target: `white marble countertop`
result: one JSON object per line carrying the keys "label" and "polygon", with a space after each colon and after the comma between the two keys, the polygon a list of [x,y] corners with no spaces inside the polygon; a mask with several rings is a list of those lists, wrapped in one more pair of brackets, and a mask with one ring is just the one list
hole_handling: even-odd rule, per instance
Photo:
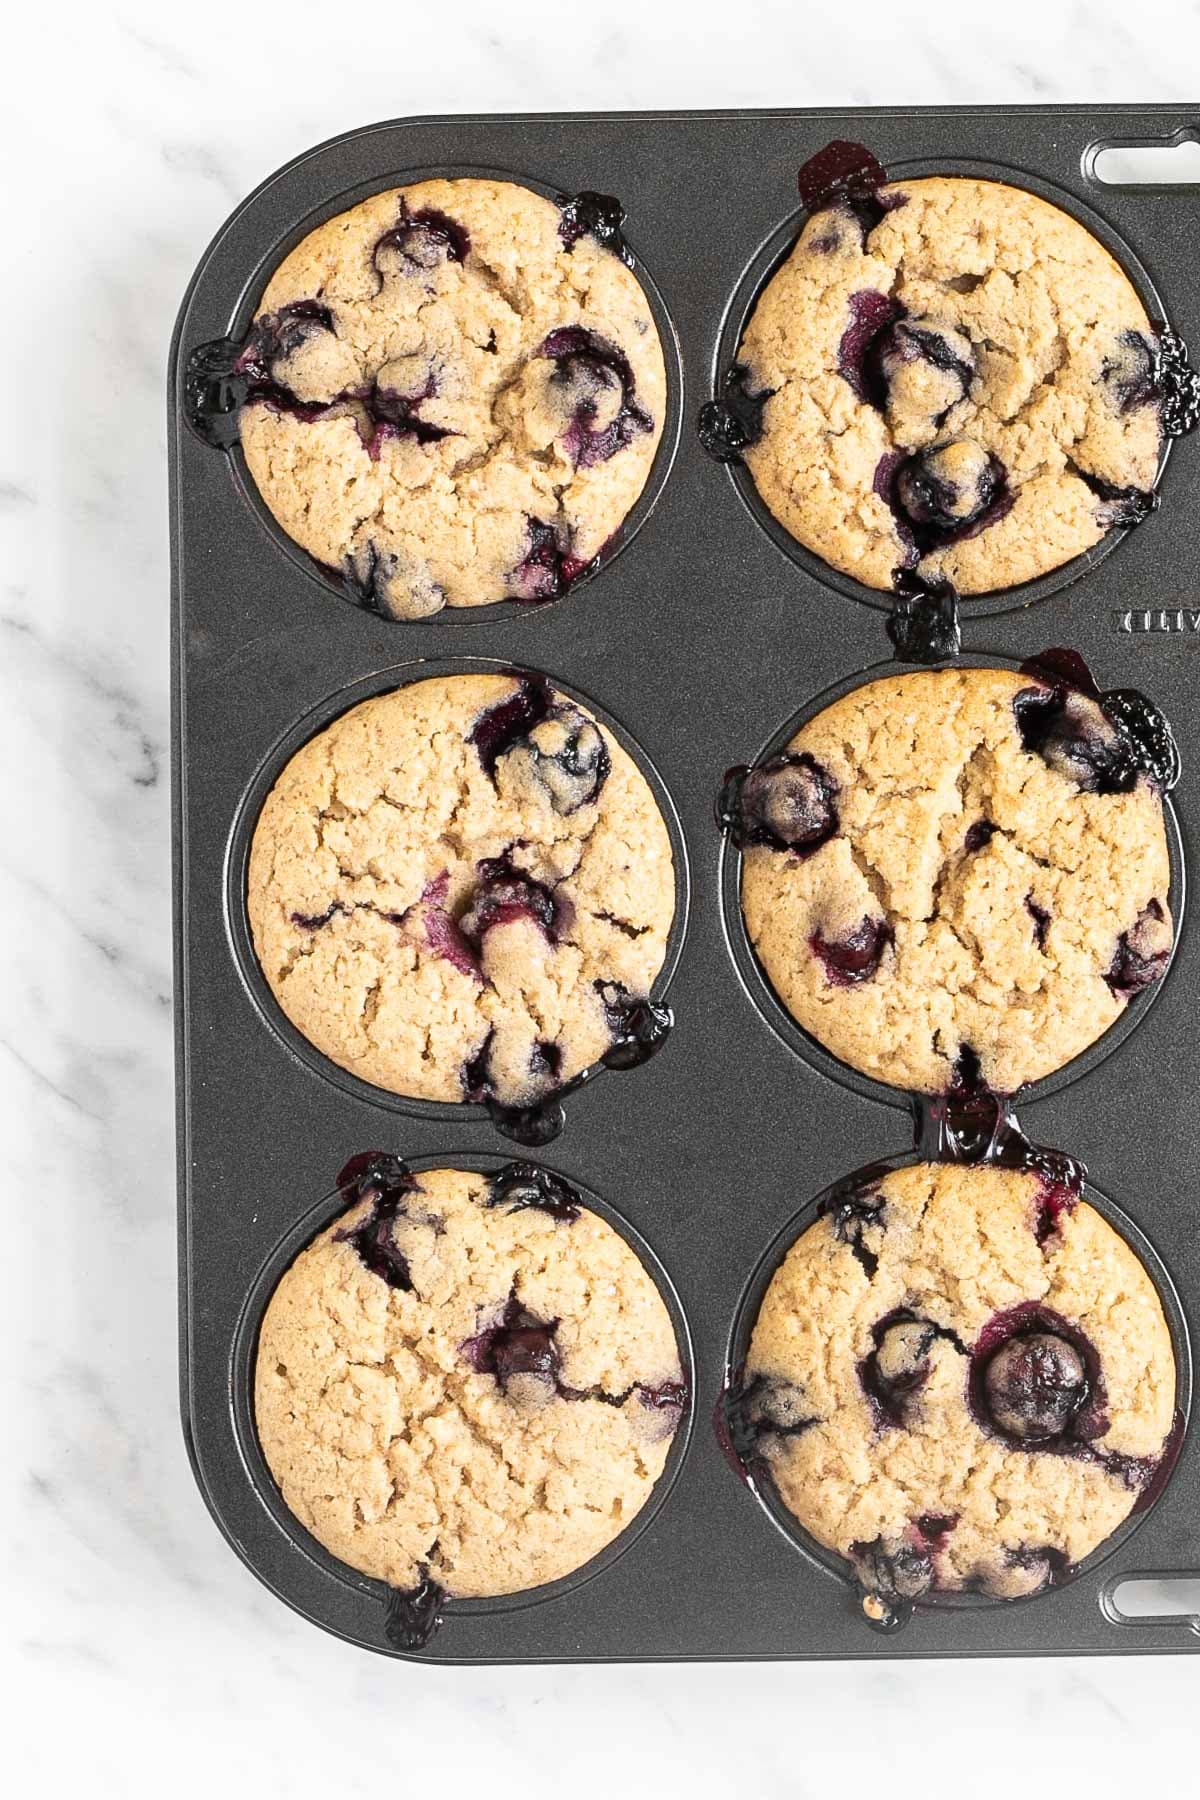
{"label": "white marble countertop", "polygon": [[173,315],[196,258],[237,199],[284,159],[344,128],[415,111],[1186,98],[1200,54],[1200,11],[1180,3],[954,6],[671,3],[582,9],[532,0],[459,0],[449,11],[364,0],[348,11],[312,3],[83,6],[21,7],[6,26],[4,340],[8,345],[0,491],[0,726],[8,800],[1,858],[4,1148],[11,1244],[0,1325],[8,1442],[1,1460],[7,1573],[0,1646],[1,1756],[14,1790],[123,1795],[399,1793],[756,1796],[1002,1793],[1181,1794],[1194,1778],[1196,1665],[1180,1658],[993,1664],[419,1670],[346,1648],[292,1616],[243,1570],[216,1533],[191,1482],[176,1407],[168,741],[168,609],[163,372]]}

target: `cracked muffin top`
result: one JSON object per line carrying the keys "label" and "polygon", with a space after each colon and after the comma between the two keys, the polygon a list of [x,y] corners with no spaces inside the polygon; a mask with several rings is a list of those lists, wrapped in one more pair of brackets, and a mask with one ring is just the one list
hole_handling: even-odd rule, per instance
{"label": "cracked muffin top", "polygon": [[898,571],[915,571],[927,583],[946,577],[966,596],[1029,582],[1092,547],[1113,527],[1137,523],[1152,506],[1162,432],[1157,338],[1134,287],[1111,255],[1077,220],[1031,193],[992,181],[939,177],[887,184],[871,195],[844,196],[808,216],[794,250],[765,288],[745,332],[738,358],[744,390],[765,397],[761,435],[744,456],[764,503],[793,537],[838,570],[875,589],[888,589]]}
{"label": "cracked muffin top", "polygon": [[613,1051],[663,964],[675,903],[674,866],[667,830],[646,780],[608,731],[540,677],[513,673],[430,678],[361,703],[303,745],[282,771],[256,822],[249,863],[248,910],[255,952],[283,1012],[316,1047],[342,1067],[397,1094],[439,1101],[484,1101],[521,1109],[535,1104]]}
{"label": "cracked muffin top", "polygon": [[377,195],[315,229],[274,272],[234,372],[247,386],[239,430],[248,469],[277,523],[309,554],[341,575],[360,602],[388,617],[421,619],[443,608],[554,598],[585,572],[613,536],[645,485],[664,424],[666,376],[661,344],[644,291],[626,263],[551,201],[519,185],[478,179],[428,181]]}
{"label": "cracked muffin top", "polygon": [[866,1592],[888,1602],[911,1601],[930,1589],[976,1589],[1003,1599],[1029,1594],[1063,1575],[1107,1538],[1151,1490],[1172,1434],[1177,1380],[1170,1334],[1155,1287],[1134,1251],[1090,1205],[1046,1175],[994,1167],[916,1164],[836,1195],[791,1248],[767,1290],[755,1325],[738,1404],[742,1454],[764,1459],[783,1502],[819,1542],[850,1560]]}
{"label": "cracked muffin top", "polygon": [[1048,679],[997,669],[957,668],[886,678],[855,689],[802,727],[784,752],[745,775],[734,807],[733,830],[744,851],[741,898],[748,934],[769,981],[794,1018],[834,1055],[872,1078],[920,1092],[945,1091],[965,1065],[996,1092],[1011,1092],[1069,1062],[1117,1021],[1130,997],[1161,977],[1170,955],[1169,860],[1162,805],[1165,772],[1156,741],[1135,741],[1114,693],[1096,699]]}
{"label": "cracked muffin top", "polygon": [[551,1172],[518,1163],[489,1176],[445,1168],[411,1175],[395,1157],[357,1157],[341,1177],[342,1193],[356,1202],[298,1257],[277,1286],[264,1317],[257,1354],[255,1412],[261,1447],[289,1508],[325,1548],[355,1569],[405,1591],[429,1579],[454,1596],[503,1595],[559,1579],[592,1558],[625,1528],[645,1503],[663,1467],[687,1397],[675,1334],[657,1286],[627,1243]]}

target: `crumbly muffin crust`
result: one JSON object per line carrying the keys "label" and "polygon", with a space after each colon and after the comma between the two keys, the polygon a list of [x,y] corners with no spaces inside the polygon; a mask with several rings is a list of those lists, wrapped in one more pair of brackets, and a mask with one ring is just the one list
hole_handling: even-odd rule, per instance
{"label": "crumbly muffin crust", "polygon": [[810,215],[790,256],[765,288],[738,351],[747,390],[766,395],[762,436],[744,455],[764,503],[794,538],[838,570],[878,590],[890,587],[897,569],[915,569],[926,582],[948,577],[965,596],[1006,588],[1056,569],[1138,514],[1155,482],[1161,439],[1153,328],[1129,279],[1106,249],[1076,219],[1029,192],[997,182],[939,176],[884,185],[866,213],[842,199]]}
{"label": "crumbly muffin crust", "polygon": [[1037,678],[1004,670],[957,668],[885,678],[857,688],[802,727],[781,757],[747,780],[742,809],[752,814],[740,892],[749,936],[769,981],[796,1020],[840,1060],[886,1083],[926,1093],[948,1088],[965,1050],[990,1088],[1008,1093],[1063,1066],[1109,1029],[1134,993],[1162,975],[1170,950],[1169,861],[1160,791],[1151,777],[1128,761],[1128,745],[1094,700]]}
{"label": "crumbly muffin crust", "polygon": [[[755,1326],[746,1367],[747,1401],[770,1472],[784,1503],[821,1544],[852,1561],[865,1585],[891,1598],[914,1598],[929,1588],[977,1588],[1002,1598],[1032,1592],[1089,1554],[1125,1519],[1156,1471],[1172,1428],[1176,1386],[1172,1342],[1155,1288],[1132,1249],[1091,1206],[1029,1172],[990,1167],[920,1164],[893,1172],[830,1210],[799,1237],[771,1282]],[[1089,1390],[1063,1432],[1027,1442],[996,1427],[985,1373],[1048,1332],[1074,1375],[1082,1362]]]}
{"label": "crumbly muffin crust", "polygon": [[263,806],[250,849],[247,904],[254,946],[265,976],[286,1016],[316,1047],[342,1067],[397,1094],[443,1101],[489,1098],[515,1108],[531,1105],[602,1058],[619,1034],[630,1004],[646,996],[663,963],[676,899],[673,860],[666,827],[645,778],[607,730],[537,677],[486,674],[429,678],[361,703],[311,739],[288,763]]}
{"label": "crumbly muffin crust", "polygon": [[645,294],[632,270],[592,235],[563,234],[561,210],[546,198],[514,184],[472,178],[428,181],[376,195],[316,229],[289,254],[270,280],[238,368],[252,379],[239,427],[248,470],[280,527],[317,560],[342,573],[365,603],[390,616],[410,618],[507,599],[544,600],[564,590],[606,545],[643,489],[661,436],[667,400],[662,347]]}
{"label": "crumbly muffin crust", "polygon": [[457,1597],[507,1594],[561,1578],[592,1558],[624,1529],[645,1503],[664,1465],[685,1397],[672,1323],[654,1282],[626,1242],[596,1214],[563,1204],[561,1182],[550,1191],[551,1213],[480,1175],[447,1168],[419,1173],[402,1192],[393,1167],[299,1256],[277,1286],[264,1317],[257,1356],[255,1410],[261,1448],[290,1510],[330,1553],[363,1573],[407,1590],[430,1578]]}

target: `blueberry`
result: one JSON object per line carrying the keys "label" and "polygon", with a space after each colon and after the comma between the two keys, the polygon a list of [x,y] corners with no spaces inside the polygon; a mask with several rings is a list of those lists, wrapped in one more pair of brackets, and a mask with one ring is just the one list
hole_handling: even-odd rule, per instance
{"label": "blueberry", "polygon": [[882,1229],[886,1224],[884,1197],[879,1190],[870,1188],[865,1191],[834,1191],[822,1206],[822,1214],[829,1218],[834,1235],[838,1241],[849,1246],[869,1279],[873,1278],[878,1266],[878,1257],[865,1242],[865,1231],[871,1227]]}
{"label": "blueberry", "polygon": [[1102,794],[1127,793],[1136,785],[1141,768],[1132,741],[1107,718],[1100,704],[1086,695],[1064,686],[1023,689],[1014,696],[1013,708],[1024,750],[1039,755],[1048,766],[1084,791]]}
{"label": "blueberry", "polygon": [[1075,463],[1070,461],[1069,468],[1096,496],[1101,503],[1097,510],[1099,521],[1105,530],[1130,530],[1145,522],[1159,508],[1160,498],[1157,492],[1129,486],[1121,486],[1110,482]]}
{"label": "blueberry", "polygon": [[1051,1546],[1019,1546],[1005,1551],[1003,1570],[989,1581],[983,1582],[984,1589],[999,1593],[1005,1598],[1027,1597],[1061,1581],[1070,1566],[1064,1552]]}
{"label": "blueberry", "polygon": [[419,1190],[419,1185],[401,1160],[382,1152],[369,1152],[350,1159],[338,1176],[338,1188],[343,1197],[361,1201],[371,1197],[372,1207],[359,1222],[335,1232],[335,1241],[349,1243],[365,1267],[393,1289],[412,1292],[413,1286],[407,1258],[394,1242],[393,1228],[397,1219],[403,1216],[407,1196]]}
{"label": "blueberry", "polygon": [[789,1436],[799,1435],[816,1421],[800,1387],[784,1377],[758,1375],[743,1394],[744,1415],[760,1435]]}
{"label": "blueberry", "polygon": [[418,905],[426,945],[436,955],[447,961],[461,973],[477,981],[483,981],[476,958],[460,927],[444,906],[449,877],[444,873],[426,884]]}
{"label": "blueberry", "polygon": [[548,716],[555,702],[545,677],[523,673],[516,690],[477,716],[467,739],[475,748],[485,771],[493,777],[498,760],[511,749],[526,742],[532,730]]}
{"label": "blueberry", "polygon": [[964,850],[969,853],[974,853],[986,847],[996,833],[997,828],[994,823],[986,819],[981,819],[974,822],[968,829],[964,839]]}
{"label": "blueberry", "polygon": [[[690,1397],[687,1385],[682,1382],[667,1381],[655,1386],[637,1385],[637,1392],[640,1403],[649,1410],[679,1415]],[[669,1429],[673,1430],[678,1419],[669,1421]]]}
{"label": "blueberry", "polygon": [[1044,949],[1051,915],[1033,899],[1032,895],[1026,895],[1024,905],[1033,922],[1033,933],[1035,942],[1039,950]]}
{"label": "blueberry", "polygon": [[785,753],[750,769],[738,768],[728,772],[717,807],[718,823],[728,829],[737,848],[762,845],[807,857],[836,834],[839,823],[835,801],[836,785],[826,769],[807,753]]}
{"label": "blueberry", "polygon": [[413,274],[431,270],[444,261],[464,264],[470,251],[470,238],[465,228],[442,212],[431,208],[409,214],[406,201],[402,198],[400,204],[400,216],[397,224],[377,240],[371,257],[377,270],[383,252],[395,252],[402,273]]}
{"label": "blueberry", "polygon": [[980,519],[995,500],[1002,475],[998,461],[969,439],[956,439],[921,450],[901,464],[895,475],[895,494],[905,515],[912,524],[944,534],[960,533]]}
{"label": "blueberry", "polygon": [[290,915],[292,924],[307,932],[315,932],[331,922],[334,917],[345,913],[347,909],[339,901],[333,901],[321,914],[306,914],[294,912]]}
{"label": "blueberry", "polygon": [[1035,1331],[1010,1337],[987,1361],[983,1374],[984,1397],[991,1420],[1002,1433],[1027,1444],[1063,1437],[1089,1396],[1088,1374],[1082,1356],[1068,1340],[1048,1331]]}
{"label": "blueberry", "polygon": [[458,921],[459,930],[470,943],[480,946],[489,930],[523,919],[532,920],[550,941],[554,941],[560,921],[560,909],[552,893],[542,884],[515,868],[504,858],[483,859],[477,866],[479,882],[469,907]]}
{"label": "blueberry", "polygon": [[431,373],[422,387],[410,393],[402,393],[392,388],[380,385],[377,379],[361,402],[360,434],[372,460],[377,461],[386,442],[409,438],[421,444],[434,443],[457,434],[421,418],[418,410],[421,404],[434,396],[437,390],[435,376]]}
{"label": "blueberry", "polygon": [[523,559],[509,574],[506,598],[527,602],[539,603],[557,598],[598,565],[598,557],[587,563],[570,553],[559,530],[544,521],[529,516],[526,522],[530,545]]}
{"label": "blueberry", "polygon": [[951,325],[930,319],[900,316],[887,325],[873,341],[870,352],[882,392],[882,405],[893,422],[910,430],[913,421],[938,426],[952,408],[966,396],[976,372],[975,352],[969,336]]}
{"label": "blueberry", "polygon": [[1163,906],[1155,899],[1150,901],[1131,928],[1120,936],[1112,962],[1105,976],[1106,982],[1117,996],[1127,1000],[1160,979],[1165,972],[1171,953],[1171,933]]}
{"label": "blueberry", "polygon": [[936,1326],[927,1320],[908,1315],[899,1315],[877,1329],[876,1348],[866,1361],[863,1373],[864,1385],[894,1421],[901,1421],[908,1400],[926,1381],[930,1372],[930,1351],[939,1334]]}
{"label": "blueberry", "polygon": [[572,249],[582,236],[588,235],[629,264],[631,259],[622,234],[622,228],[626,215],[621,202],[614,197],[591,191],[583,191],[574,196],[559,195],[557,201],[560,212],[559,236],[568,250]]}
{"label": "blueberry", "polygon": [[1112,355],[1106,359],[1101,369],[1101,377],[1108,387],[1118,411],[1124,414],[1158,401],[1160,397],[1158,370],[1159,353],[1157,343],[1138,331],[1124,330],[1118,335]]}
{"label": "blueberry", "polygon": [[886,389],[877,361],[872,352],[877,339],[903,313],[899,303],[876,290],[864,289],[850,295],[848,300],[849,320],[839,341],[837,367],[859,400],[882,410],[886,402]]}
{"label": "blueberry", "polygon": [[502,754],[513,758],[516,766],[527,770],[555,813],[567,816],[596,801],[611,771],[611,758],[600,728],[571,702],[555,702],[525,733],[512,738]]}
{"label": "blueberry", "polygon": [[785,1377],[754,1374],[748,1382],[730,1387],[724,1398],[723,1422],[730,1449],[744,1467],[761,1459],[764,1439],[799,1436],[817,1421],[798,1386]]}
{"label": "blueberry", "polygon": [[556,1386],[561,1363],[555,1335],[558,1321],[544,1321],[527,1311],[512,1295],[499,1318],[461,1346],[463,1357],[476,1372],[493,1375],[504,1392],[517,1377],[529,1377],[550,1387]]}
{"label": "blueberry", "polygon": [[870,1542],[859,1542],[852,1546],[851,1553],[858,1580],[866,1592],[886,1602],[913,1602],[933,1586],[934,1572],[931,1552],[919,1541],[889,1541],[880,1537]]}
{"label": "blueberry", "polygon": [[550,1171],[532,1163],[514,1162],[506,1165],[489,1177],[487,1201],[488,1207],[501,1207],[508,1212],[532,1209],[543,1211],[559,1223],[572,1223],[580,1217],[583,1205],[579,1195],[566,1180]]}
{"label": "blueberry", "polygon": [[865,917],[843,938],[826,939],[819,930],[810,939],[810,947],[823,963],[827,979],[832,985],[849,986],[872,978],[876,975],[885,951],[893,941],[893,930],[885,919]]}
{"label": "blueberry", "polygon": [[445,606],[445,591],[427,572],[405,562],[394,552],[369,539],[343,558],[340,572],[344,586],[356,603],[385,619],[413,620],[430,616]]}
{"label": "blueberry", "polygon": [[568,422],[560,438],[575,467],[588,468],[606,460],[639,436],[653,430],[653,421],[636,402],[634,376],[628,360],[617,346],[581,326],[559,327],[545,338],[534,354],[555,364],[550,380]]}

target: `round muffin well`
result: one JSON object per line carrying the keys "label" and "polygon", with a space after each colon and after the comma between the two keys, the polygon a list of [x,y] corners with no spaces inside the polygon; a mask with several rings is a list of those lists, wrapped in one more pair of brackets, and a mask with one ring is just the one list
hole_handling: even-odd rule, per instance
{"label": "round muffin well", "polygon": [[312,231],[275,270],[230,376],[245,392],[238,427],[249,474],[281,529],[321,565],[339,574],[355,599],[388,618],[421,619],[442,609],[554,599],[589,571],[643,491],[662,434],[667,394],[665,362],[653,315],[638,279],[620,257],[543,196],[512,183],[468,178],[426,181],[376,195]]}
{"label": "round muffin well", "polygon": [[737,1449],[750,1468],[765,1471],[783,1506],[818,1544],[847,1560],[867,1595],[893,1608],[939,1592],[975,1591],[997,1599],[1022,1598],[1062,1579],[1153,1494],[1170,1462],[1176,1416],[1176,1368],[1170,1333],[1154,1283],[1130,1246],[1086,1200],[1051,1176],[1029,1170],[919,1162],[839,1187],[784,1255],[762,1298],[732,1411]]}
{"label": "round muffin well", "polygon": [[1158,339],[1133,284],[1107,249],[1074,217],[1032,193],[995,181],[937,176],[885,184],[869,196],[839,197],[808,216],[793,250],[760,293],[737,352],[737,390],[756,417],[744,460],[763,503],[794,540],[838,571],[872,589],[887,590],[903,575],[931,585],[947,578],[966,597],[1008,589],[1056,570],[1152,509],[1163,434]]}
{"label": "round muffin well", "polygon": [[260,1446],[289,1510],[326,1550],[354,1569],[409,1593],[431,1584],[457,1598],[505,1595],[555,1582],[590,1561],[626,1528],[651,1497],[687,1402],[686,1378],[671,1317],[652,1277],[628,1243],[560,1177],[537,1166],[514,1163],[489,1174],[446,1168],[410,1172],[397,1158],[375,1153],[355,1159],[342,1174],[341,1193],[352,1204],[290,1265],[271,1297],[260,1329],[255,1376],[255,1417]]}

